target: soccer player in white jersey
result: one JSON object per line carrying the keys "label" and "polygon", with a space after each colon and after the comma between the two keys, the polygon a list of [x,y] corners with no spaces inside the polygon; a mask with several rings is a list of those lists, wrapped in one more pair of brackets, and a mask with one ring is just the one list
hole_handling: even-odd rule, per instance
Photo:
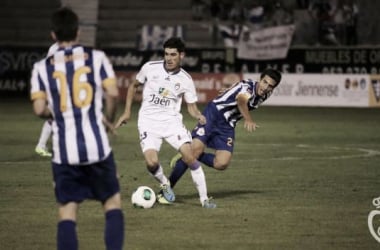
{"label": "soccer player in white jersey", "polygon": [[183,124],[182,120],[181,107],[182,97],[185,100],[189,114],[194,118],[198,120],[200,124],[205,124],[206,120],[197,107],[197,97],[195,87],[191,76],[181,68],[181,62],[185,55],[185,45],[181,39],[177,38],[170,38],[164,44],[164,60],[160,61],[151,61],[144,64],[136,76],[136,81],[129,86],[126,101],[125,111],[121,116],[115,126],[116,128],[129,120],[131,113],[131,107],[134,93],[137,87],[142,84],[143,86],[143,97],[138,117],[138,128],[140,136],[140,144],[147,166],[148,170],[161,185],[161,190],[158,196],[158,202],[168,204],[174,202],[175,196],[171,188],[168,180],[158,159],[158,153],[164,139],[167,142],[181,154],[185,163],[191,170],[191,175],[199,194],[201,205],[206,208],[215,208],[216,204],[207,196],[207,190],[205,176],[202,168],[200,164],[193,156],[192,150],[190,145],[191,139],[190,133]]}
{"label": "soccer player in white jersey", "polygon": [[[249,132],[255,131],[258,126],[251,116],[249,111],[255,109],[270,96],[273,90],[277,87],[281,80],[281,73],[274,69],[266,69],[261,73],[259,81],[245,80],[238,82],[225,90],[208,104],[203,112],[207,120],[207,124],[198,123],[192,132],[192,146],[195,158],[199,161],[212,168],[219,170],[225,170],[230,163],[232,156],[235,140],[235,127],[237,122],[243,118],[244,120],[244,128]],[[170,165],[174,168],[169,178],[172,188],[185,172],[187,167],[180,155],[176,155],[172,160]],[[214,153],[205,152],[206,147],[216,150]]]}
{"label": "soccer player in white jersey", "polygon": [[[44,123],[42,128],[38,142],[35,148],[35,152],[39,155],[45,157],[50,157],[53,155],[49,151],[47,147],[47,143],[52,131],[52,121],[51,119],[47,119]],[[54,54],[59,48],[59,44],[57,42],[53,44],[52,44],[49,49],[47,55],[48,57]]]}
{"label": "soccer player in white jersey", "polygon": [[[35,114],[44,118],[52,118],[52,125],[53,135],[52,140],[53,148],[52,167],[55,195],[58,204],[59,218],[57,226],[57,249],[78,250],[78,242],[76,230],[77,211],[81,202],[88,199],[93,199],[102,203],[105,216],[105,225],[104,236],[106,249],[121,250],[123,245],[124,237],[124,218],[121,208],[121,201],[120,188],[116,173],[116,167],[112,151],[103,122],[103,102],[102,97],[105,92],[111,98],[107,98],[109,107],[116,107],[116,100],[118,93],[114,71],[104,52],[81,46],[77,42],[79,32],[78,25],[79,21],[77,16],[70,8],[61,8],[52,14],[52,37],[59,43],[59,48],[53,55],[49,56],[34,64],[31,80],[31,97]],[[105,114],[107,118],[111,114]]]}

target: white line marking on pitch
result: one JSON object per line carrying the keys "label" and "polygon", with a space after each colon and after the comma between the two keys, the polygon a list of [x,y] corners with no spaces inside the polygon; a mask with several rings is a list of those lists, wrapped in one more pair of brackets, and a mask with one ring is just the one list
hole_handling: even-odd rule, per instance
{"label": "white line marking on pitch", "polygon": [[[327,146],[319,147],[314,150],[312,145],[302,144],[293,145],[295,148],[309,148],[311,154],[317,152],[326,152],[331,150],[352,151],[359,151],[359,153],[355,154],[344,155],[330,156],[306,157],[288,156],[272,158],[267,158],[264,160],[276,160],[280,161],[281,160],[285,161],[294,160],[317,159],[322,159],[339,160],[343,159],[362,158],[367,158],[376,156],[380,156],[380,151],[372,149],[368,149],[359,147],[347,147]],[[293,146],[290,144],[254,144],[260,146],[271,146],[275,147],[282,146],[286,146],[288,147]],[[234,161],[259,161],[265,159],[253,159],[249,160],[245,159],[246,160],[234,158]],[[245,152],[237,152],[236,154],[245,154]]]}
{"label": "white line marking on pitch", "polygon": [[[355,145],[350,145],[350,147],[324,146],[320,147],[316,147],[312,145],[304,144],[299,144],[295,145],[289,144],[280,144],[276,143],[272,144],[270,143],[266,144],[260,143],[262,144],[253,144],[256,146],[261,146],[282,147],[286,146],[288,148],[292,146],[295,148],[310,148],[309,153],[324,152],[333,150],[350,151],[359,151],[359,153],[355,154],[331,156],[306,157],[288,156],[271,158],[259,159],[253,159],[249,160],[245,159],[238,159],[238,157],[234,157],[233,161],[243,161],[248,162],[265,160],[288,161],[294,160],[317,159],[325,159],[336,160],[358,158],[366,158],[378,156],[380,155],[380,151],[372,149],[368,149],[359,147],[355,147]],[[42,161],[33,161],[35,160],[27,161],[0,161],[0,164],[8,165],[17,164],[38,164],[45,163],[50,164],[50,160]],[[240,155],[251,154],[251,152],[237,151],[235,150],[234,155]],[[239,143],[239,146],[252,146],[252,144],[244,143]],[[128,162],[142,161],[142,159],[136,159],[134,160],[128,160]],[[116,160],[117,162],[123,160]]]}

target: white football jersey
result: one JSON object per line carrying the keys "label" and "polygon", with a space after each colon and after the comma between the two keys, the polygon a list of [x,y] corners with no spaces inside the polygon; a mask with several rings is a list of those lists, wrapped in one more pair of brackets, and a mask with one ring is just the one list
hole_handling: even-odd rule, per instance
{"label": "white football jersey", "polygon": [[139,113],[139,121],[146,121],[144,122],[155,121],[159,122],[168,121],[178,118],[182,120],[182,116],[180,112],[181,109],[182,97],[184,97],[186,103],[194,103],[198,101],[194,84],[194,83],[190,75],[185,70],[181,69],[177,72],[174,73],[166,71],[164,67],[164,61],[151,61],[144,64],[143,66],[136,76],[137,81],[144,84],[142,104]]}

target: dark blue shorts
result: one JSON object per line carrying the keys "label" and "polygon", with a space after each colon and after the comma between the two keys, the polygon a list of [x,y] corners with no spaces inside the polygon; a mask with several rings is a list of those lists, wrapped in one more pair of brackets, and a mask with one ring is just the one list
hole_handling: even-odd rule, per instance
{"label": "dark blue shorts", "polygon": [[120,188],[116,173],[116,167],[112,152],[106,159],[100,162],[88,165],[69,165],[52,163],[53,177],[55,184],[55,195],[58,203],[65,204],[69,202],[75,202],[79,203],[86,199],[91,199],[99,201],[103,203],[109,198],[121,190]]}
{"label": "dark blue shorts", "polygon": [[221,113],[217,109],[214,103],[210,102],[204,110],[202,114],[206,117],[207,121],[206,125],[197,124],[195,128],[192,131],[192,138],[196,138],[202,141],[208,148],[212,148],[216,150],[226,150],[232,153],[234,146],[235,132],[234,128],[230,126]]}

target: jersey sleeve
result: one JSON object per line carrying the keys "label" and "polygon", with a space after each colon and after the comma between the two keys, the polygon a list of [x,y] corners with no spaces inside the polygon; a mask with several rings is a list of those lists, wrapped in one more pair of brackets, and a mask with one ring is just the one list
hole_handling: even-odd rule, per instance
{"label": "jersey sleeve", "polygon": [[240,91],[236,94],[236,98],[240,95],[244,95],[248,98],[251,98],[254,94],[254,89],[255,83],[254,85],[251,81],[247,81],[243,80],[242,82],[241,80],[241,86]]}
{"label": "jersey sleeve", "polygon": [[39,62],[38,62],[34,64],[31,77],[31,82],[30,97],[32,101],[38,99],[46,99],[46,90],[42,80],[41,79],[40,75],[39,77],[38,65],[41,63]]}
{"label": "jersey sleeve", "polygon": [[245,93],[249,95],[250,96],[252,96],[254,92],[254,84],[252,82],[248,82],[244,81],[242,83],[242,87],[240,93]]}
{"label": "jersey sleeve", "polygon": [[102,61],[100,73],[100,77],[102,81],[102,86],[105,88],[109,87],[111,85],[116,85],[116,78],[115,73],[113,69],[112,65],[107,57],[104,52],[100,52],[101,60]]}
{"label": "jersey sleeve", "polygon": [[187,104],[188,103],[194,103],[198,101],[198,99],[194,82],[191,77],[190,77],[186,79],[186,89],[184,93],[184,98]]}
{"label": "jersey sleeve", "polygon": [[47,57],[52,56],[57,50],[58,52],[59,46],[60,45],[56,42],[57,43],[52,44],[49,48],[47,55]]}
{"label": "jersey sleeve", "polygon": [[149,64],[147,63],[145,63],[137,74],[136,76],[136,80],[141,83],[144,84],[146,82],[147,78],[147,73],[149,68]]}

